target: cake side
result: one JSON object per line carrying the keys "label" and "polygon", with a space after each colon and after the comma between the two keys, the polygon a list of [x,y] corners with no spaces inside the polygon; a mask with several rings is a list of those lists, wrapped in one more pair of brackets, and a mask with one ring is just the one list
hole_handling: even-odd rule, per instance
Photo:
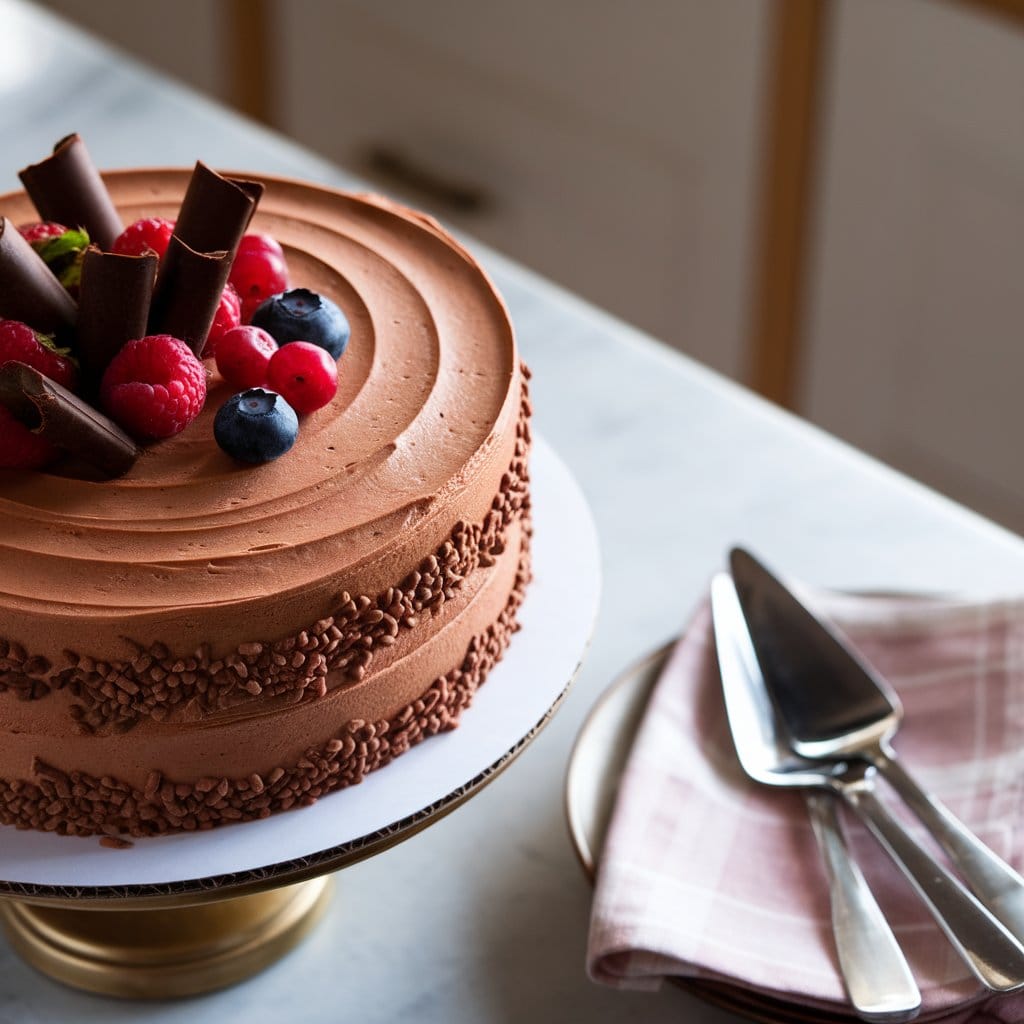
{"label": "cake side", "polygon": [[529,543],[526,539],[517,559],[514,585],[505,606],[494,623],[471,640],[460,663],[431,684],[421,695],[387,718],[370,721],[354,718],[324,743],[308,747],[299,759],[233,778],[218,773],[184,781],[151,768],[141,788],[113,775],[96,776],[78,769],[62,770],[36,757],[30,779],[0,779],[0,824],[72,835],[151,836],[173,831],[205,830],[220,824],[264,818],[275,812],[308,805],[330,792],[360,782],[368,773],[382,767],[424,739],[456,726],[476,691],[506,649],[517,626],[516,615],[529,579]]}

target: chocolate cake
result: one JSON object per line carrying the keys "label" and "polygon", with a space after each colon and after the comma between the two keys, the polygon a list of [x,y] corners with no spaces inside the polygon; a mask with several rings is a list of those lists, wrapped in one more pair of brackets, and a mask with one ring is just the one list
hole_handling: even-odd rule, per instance
{"label": "chocolate cake", "polygon": [[[150,835],[265,817],[357,782],[426,737],[454,726],[509,641],[529,574],[529,397],[506,307],[477,262],[432,220],[380,198],[347,194],[293,181],[247,175],[265,186],[252,228],[273,235],[284,247],[293,280],[334,300],[349,318],[352,339],[339,365],[339,391],[329,406],[306,417],[294,448],[276,462],[244,467],[220,450],[213,438],[213,414],[233,390],[212,371],[205,410],[179,435],[145,446],[128,472],[111,480],[58,465],[42,471],[0,470],[0,823],[73,835]],[[121,219],[175,216],[191,175],[185,169],[113,172],[103,176]],[[37,217],[26,194],[0,196],[0,212],[15,224]]]}

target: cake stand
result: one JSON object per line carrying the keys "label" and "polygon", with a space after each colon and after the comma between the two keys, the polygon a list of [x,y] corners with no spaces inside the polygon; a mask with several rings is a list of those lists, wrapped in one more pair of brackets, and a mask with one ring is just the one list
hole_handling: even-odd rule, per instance
{"label": "cake stand", "polygon": [[465,803],[514,760],[554,715],[575,677],[594,625],[600,582],[599,553],[595,528],[584,498],[566,467],[542,440],[537,439],[531,464],[534,517],[533,580],[519,613],[522,628],[474,698],[458,730],[432,737],[355,786],[326,796],[312,806],[245,824],[139,840],[123,851],[101,847],[98,838],[65,837],[0,827],[0,913],[12,946],[33,966],[63,983],[107,995],[150,999],[192,995],[234,983],[264,968],[293,947],[314,925],[328,905],[334,872],[402,842]]}

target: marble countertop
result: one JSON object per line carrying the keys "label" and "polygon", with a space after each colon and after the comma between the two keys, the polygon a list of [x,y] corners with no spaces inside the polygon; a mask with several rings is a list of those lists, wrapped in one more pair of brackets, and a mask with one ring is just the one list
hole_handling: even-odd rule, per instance
{"label": "marble countertop", "polygon": [[[1024,548],[1019,539],[858,453],[487,249],[475,246],[508,300],[526,358],[535,373],[536,425],[572,468],[590,503],[601,536],[604,585],[599,621],[587,662],[561,712],[514,766],[466,806],[407,843],[343,872],[328,917],[299,949],[248,983],[187,1003],[191,1020],[255,1024],[296,1018],[376,1022],[620,1022],[633,1020],[722,1024],[738,1020],[671,988],[656,994],[622,993],[595,987],[583,972],[591,892],[569,847],[561,790],[571,743],[590,706],[619,670],[678,632],[732,543],[744,541],[786,571],[826,585],[1012,592],[1024,574]],[[0,129],[5,142],[0,192],[17,187],[16,170],[47,151],[58,137],[79,130],[102,167],[205,162],[352,187],[355,179],[283,139],[157,76],[19,0],[0,0],[0,18],[13,58],[0,67]],[[0,1022],[177,1021],[185,1010],[181,1004],[121,1002],[79,994],[38,976],[0,939]]]}

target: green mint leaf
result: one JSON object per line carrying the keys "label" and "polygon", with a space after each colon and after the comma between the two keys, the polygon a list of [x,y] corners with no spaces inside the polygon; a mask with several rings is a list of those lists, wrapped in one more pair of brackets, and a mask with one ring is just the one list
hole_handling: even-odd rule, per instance
{"label": "green mint leaf", "polygon": [[70,229],[58,237],[48,240],[39,247],[38,252],[42,259],[49,265],[66,256],[85,250],[89,244],[89,237],[86,231],[82,229]]}

